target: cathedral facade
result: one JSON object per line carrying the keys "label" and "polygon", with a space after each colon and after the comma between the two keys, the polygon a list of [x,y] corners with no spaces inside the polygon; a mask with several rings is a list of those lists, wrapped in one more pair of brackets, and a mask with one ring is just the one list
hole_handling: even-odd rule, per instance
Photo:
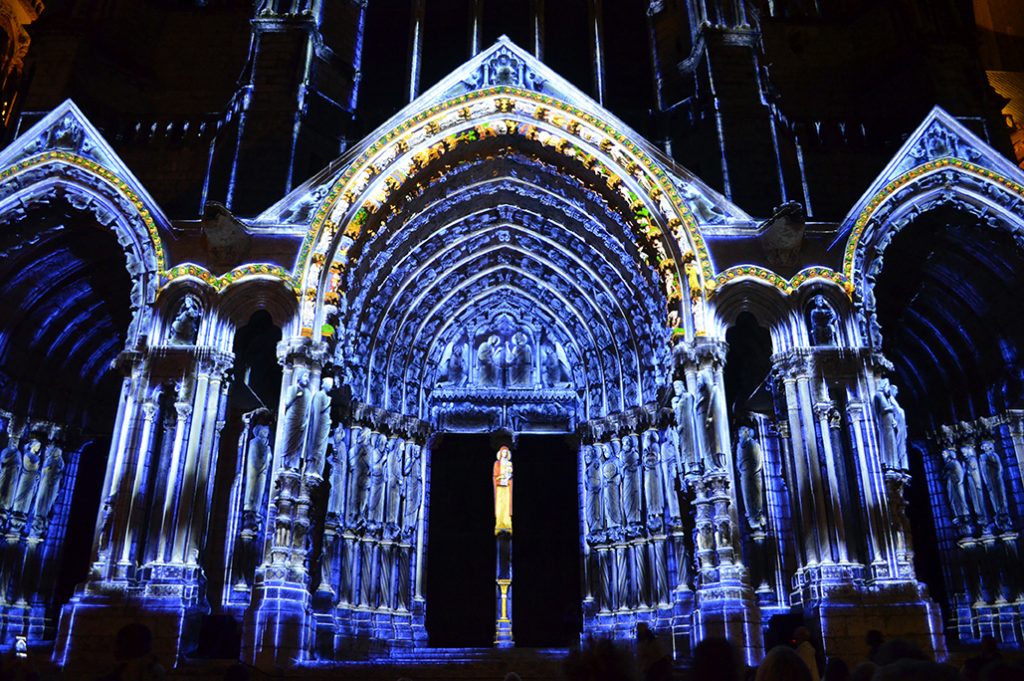
{"label": "cathedral facade", "polygon": [[[515,645],[517,588],[511,537],[522,507],[555,504],[513,483],[520,443],[541,437],[572,471],[559,493],[572,507],[571,573],[579,584],[571,636],[631,639],[644,623],[683,660],[704,636],[728,636],[756,665],[777,622],[806,622],[829,655],[856,659],[868,628],[912,639],[940,659],[991,634],[1007,648],[1024,648],[1024,584],[1019,555],[1024,493],[1024,178],[983,66],[957,37],[971,25],[962,3],[794,3],[712,0],[636,3],[491,3],[308,1],[129,3],[61,5],[39,35],[11,141],[0,154],[0,508],[3,527],[0,641],[49,648],[58,665],[87,665],[121,624],[146,621],[165,660],[195,657],[215,620],[236,628],[240,659],[267,669],[412,655],[435,644],[431,575],[462,568],[436,553],[446,444],[475,435],[494,486],[497,570],[490,578],[495,644]],[[875,56],[845,52],[870,32],[878,38]],[[469,37],[437,38],[449,11]],[[917,62],[882,61],[907,49],[933,56]],[[820,92],[839,73],[851,80]]]}

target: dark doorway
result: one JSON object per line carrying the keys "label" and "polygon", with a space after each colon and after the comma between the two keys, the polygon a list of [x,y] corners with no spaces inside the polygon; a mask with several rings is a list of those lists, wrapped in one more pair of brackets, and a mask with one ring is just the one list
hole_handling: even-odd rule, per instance
{"label": "dark doorway", "polygon": [[445,435],[431,447],[430,461],[428,533],[426,564],[426,624],[430,645],[436,647],[489,647],[493,645],[495,629],[495,590],[496,546],[494,536],[494,519],[492,472],[495,453],[487,436]]}
{"label": "dark doorway", "polygon": [[566,647],[578,642],[581,629],[581,570],[578,483],[578,449],[563,436],[521,436],[513,453],[514,474],[513,491],[513,632],[517,647]]}

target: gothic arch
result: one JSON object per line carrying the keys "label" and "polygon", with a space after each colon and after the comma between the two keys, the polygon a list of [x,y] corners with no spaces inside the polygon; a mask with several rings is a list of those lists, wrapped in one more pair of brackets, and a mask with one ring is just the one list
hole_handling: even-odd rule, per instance
{"label": "gothic arch", "polygon": [[[689,333],[703,327],[702,311],[705,283],[711,281],[712,269],[706,247],[692,215],[663,168],[641,148],[599,118],[551,97],[513,87],[502,86],[470,92],[409,117],[376,140],[333,184],[316,209],[297,267],[304,296],[303,327],[317,328],[323,318],[323,303],[335,289],[338,273],[352,266],[348,252],[376,217],[388,207],[396,205],[394,195],[408,190],[409,179],[429,167],[449,162],[489,139],[519,147],[523,141],[546,152],[558,165],[572,173],[604,185],[606,199],[626,204],[632,241],[645,250],[647,260],[662,273],[665,296],[680,307]],[[687,263],[691,260],[695,265],[692,308],[683,292],[687,287]]]}

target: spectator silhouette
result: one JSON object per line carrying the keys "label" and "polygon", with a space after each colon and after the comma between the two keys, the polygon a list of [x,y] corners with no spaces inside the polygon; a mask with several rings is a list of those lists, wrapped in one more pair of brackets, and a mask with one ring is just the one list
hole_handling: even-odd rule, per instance
{"label": "spectator silhouette", "polygon": [[166,672],[152,653],[152,633],[146,625],[135,621],[124,626],[117,633],[114,652],[116,663],[115,669],[107,675],[100,677],[100,681],[150,681],[164,678]]}
{"label": "spectator silhouette", "polygon": [[825,666],[825,672],[823,677],[824,681],[850,681],[851,677],[849,667],[842,659],[836,658],[829,658]]}
{"label": "spectator silhouette", "polygon": [[710,637],[700,642],[694,650],[692,665],[693,681],[737,681],[741,678],[740,673],[740,666],[737,653],[733,646],[724,638]]}
{"label": "spectator silhouette", "polygon": [[632,656],[609,639],[588,639],[582,649],[572,651],[564,662],[563,671],[566,681],[635,681]]}
{"label": "spectator silhouette", "polygon": [[643,681],[671,681],[672,671],[672,665],[670,657],[646,623],[638,623],[637,628],[637,654],[639,667]]}
{"label": "spectator silhouette", "polygon": [[817,653],[816,649],[810,640],[810,632],[805,626],[799,626],[793,630],[793,643],[795,651],[799,658],[802,659],[810,674],[810,678],[816,681],[820,678],[820,672],[817,661]]}
{"label": "spectator silhouette", "polygon": [[759,667],[754,681],[818,681],[811,674],[805,661],[798,653],[791,648],[784,646],[777,646],[770,650]]}
{"label": "spectator silhouette", "polygon": [[872,681],[959,681],[959,676],[955,668],[930,661],[916,644],[902,639],[892,639],[884,643],[879,649],[878,658],[879,669],[875,673]]}
{"label": "spectator silhouette", "polygon": [[865,642],[868,647],[868,660],[877,664],[877,660],[876,660],[879,650],[885,641],[884,636],[880,630],[872,629],[867,632],[865,638]]}
{"label": "spectator silhouette", "polygon": [[990,635],[986,635],[981,638],[979,655],[969,658],[965,663],[962,670],[962,675],[966,681],[976,681],[980,679],[982,671],[995,662],[999,661],[1002,656],[998,649],[997,643],[994,637]]}
{"label": "spectator silhouette", "polygon": [[878,669],[878,665],[870,660],[859,664],[853,669],[849,679],[852,681],[871,681],[873,678],[875,673]]}

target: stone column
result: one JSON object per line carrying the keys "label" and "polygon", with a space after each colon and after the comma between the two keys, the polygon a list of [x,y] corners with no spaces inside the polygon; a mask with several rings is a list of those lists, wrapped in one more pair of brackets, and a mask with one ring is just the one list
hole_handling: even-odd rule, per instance
{"label": "stone column", "polygon": [[[256,572],[250,605],[245,612],[242,635],[242,660],[264,669],[288,667],[308,659],[315,639],[314,621],[309,583],[310,544],[309,540],[311,491],[322,482],[319,471],[305,470],[307,432],[288,433],[289,427],[309,426],[309,403],[318,388],[320,370],[326,358],[326,346],[301,337],[282,341],[278,346],[278,358],[284,368],[271,476],[272,484],[266,523],[266,536],[261,563]],[[303,415],[289,413],[296,390],[305,390],[305,411]],[[300,385],[308,377],[308,386]]]}

